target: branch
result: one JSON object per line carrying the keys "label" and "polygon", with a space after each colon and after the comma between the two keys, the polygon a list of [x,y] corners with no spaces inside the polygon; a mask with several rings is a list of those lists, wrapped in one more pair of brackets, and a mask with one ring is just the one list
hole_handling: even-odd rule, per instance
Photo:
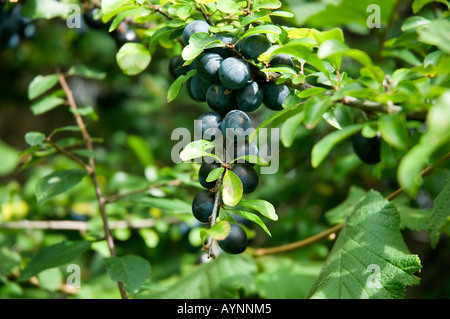
{"label": "branch", "polygon": [[177,186],[181,185],[182,181],[179,179],[174,179],[176,180],[172,180],[151,185],[148,186],[143,188],[131,191],[126,193],[116,194],[105,198],[105,203],[115,202],[116,201],[128,196],[130,196],[142,193],[155,188],[166,186]]}
{"label": "branch", "polygon": [[149,3],[149,7],[156,12],[162,15],[169,20],[171,20],[174,18],[168,14],[168,13],[163,10],[162,9],[160,5],[156,5]]}
{"label": "branch", "polygon": [[[60,220],[23,220],[19,221],[1,222],[0,229],[32,229],[55,230],[64,230],[71,231],[69,230],[84,232],[89,230],[89,221]],[[140,219],[136,220],[118,220],[109,222],[109,229],[132,229],[151,228],[155,226],[157,220],[153,219]],[[172,217],[164,218],[164,221],[170,224],[174,224],[180,222],[179,218]]]}
{"label": "branch", "polygon": [[[215,196],[214,201],[213,209],[211,217],[211,222],[210,227],[212,227],[215,225],[218,213],[219,208],[220,192],[220,191],[222,184],[225,171],[224,171],[217,181],[214,189],[216,192]],[[214,259],[216,257],[213,250],[213,239],[210,237],[206,246],[208,250],[208,257]]]}
{"label": "branch", "polygon": [[[106,213],[105,204],[106,203],[99,185],[98,179],[95,168],[95,161],[94,157],[89,157],[88,161],[89,163],[89,174],[93,183],[102,218],[105,237],[111,257],[115,257],[116,256],[114,240],[108,224],[108,218]],[[82,117],[77,111],[78,109],[72,91],[68,85],[64,75],[58,71],[59,75],[58,79],[61,86],[67,97],[69,105],[73,112],[77,124],[80,129],[87,149],[90,151],[94,151],[92,138],[89,133]],[[118,284],[122,299],[127,299],[126,293],[123,287],[123,283],[119,281]]]}
{"label": "branch", "polygon": [[[337,232],[341,230],[344,224],[338,224],[320,233],[302,240],[291,243],[284,245],[274,247],[262,248],[257,249],[253,251],[253,255],[258,256],[262,256],[266,255],[286,252],[301,248],[326,238],[332,234]],[[436,169],[442,165],[448,160],[450,159],[450,151],[442,159],[436,163],[425,168],[420,174],[421,177],[425,177],[431,175]],[[386,197],[386,200],[391,201],[403,193],[403,188],[399,188]]]}

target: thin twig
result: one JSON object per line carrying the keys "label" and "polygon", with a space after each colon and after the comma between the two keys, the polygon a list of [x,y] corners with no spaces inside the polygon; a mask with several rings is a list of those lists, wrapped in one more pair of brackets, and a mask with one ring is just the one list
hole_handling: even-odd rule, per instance
{"label": "thin twig", "polygon": [[[16,221],[0,222],[0,229],[31,229],[54,230],[76,231],[85,232],[89,230],[89,221],[61,220],[22,220],[20,221]],[[109,221],[109,229],[130,229],[153,228],[158,220],[150,218],[148,219],[139,219],[123,220]],[[163,219],[166,223],[172,224],[179,223],[180,219],[173,217],[168,217]]]}
{"label": "thin twig", "polygon": [[[213,211],[212,211],[210,227],[212,227],[215,225],[218,215],[220,196],[220,192],[222,185],[223,179],[225,172],[226,171],[224,171],[217,181],[214,189],[216,192],[214,200]],[[206,247],[208,247],[208,257],[214,259],[215,259],[215,255],[213,249],[213,241],[214,241],[211,236],[208,241],[208,243]]]}
{"label": "thin twig", "polygon": [[[253,251],[253,255],[258,256],[264,256],[264,255],[280,253],[291,251],[300,248],[304,247],[328,237],[328,236],[341,230],[344,224],[338,224],[320,233],[302,240],[287,244],[274,247],[262,248],[256,249]],[[421,178],[428,176],[433,173],[436,169],[442,165],[448,160],[450,159],[450,153],[447,153],[443,158],[436,163],[425,168],[420,174]],[[391,201],[403,193],[403,188],[399,188],[386,197],[386,200]]]}
{"label": "thin twig", "polygon": [[156,12],[162,15],[169,20],[172,20],[173,18],[172,16],[163,10],[162,9],[160,5],[156,5],[149,3],[149,7]]}
{"label": "thin twig", "polygon": [[[108,219],[105,206],[106,203],[101,190],[95,168],[95,161],[94,157],[89,157],[88,161],[89,163],[89,174],[93,183],[103,222],[105,237],[111,257],[116,257],[114,240],[108,224]],[[77,124],[80,129],[87,149],[90,151],[94,151],[92,138],[89,133],[82,117],[78,112],[77,105],[72,92],[63,74],[58,71],[59,75],[58,79],[61,86],[67,97],[69,105],[73,112]],[[123,283],[119,281],[118,284],[122,299],[127,299],[127,295],[123,287]]]}
{"label": "thin twig", "polygon": [[182,181],[179,179],[174,179],[176,180],[171,180],[166,182],[162,182],[155,184],[139,189],[134,190],[126,193],[121,193],[113,195],[110,196],[105,198],[105,202],[106,204],[112,202],[114,202],[123,198],[129,196],[140,194],[152,189],[167,186],[177,186],[181,185]]}

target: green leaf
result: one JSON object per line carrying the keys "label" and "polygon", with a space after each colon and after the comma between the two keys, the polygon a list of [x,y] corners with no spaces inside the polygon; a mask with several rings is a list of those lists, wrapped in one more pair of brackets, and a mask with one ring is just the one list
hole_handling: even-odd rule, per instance
{"label": "green leaf", "polygon": [[0,278],[3,277],[8,277],[11,273],[16,267],[20,266],[22,260],[20,254],[12,250],[7,247],[3,246],[4,247],[0,247]]}
{"label": "green leaf", "polygon": [[147,207],[151,207],[158,208],[164,211],[168,211],[174,213],[192,213],[192,205],[185,201],[180,199],[172,198],[163,198],[151,197],[145,196],[147,197],[141,197],[137,202],[141,205]]}
{"label": "green leaf", "polygon": [[71,8],[69,3],[61,2],[56,2],[52,0],[30,0],[25,3],[20,11],[21,15],[34,19],[44,18],[45,19],[50,19],[58,17],[65,19],[74,11]]}
{"label": "green leaf", "polygon": [[221,176],[224,171],[224,167],[220,167],[213,169],[208,175],[206,179],[207,182],[212,182],[216,180]]}
{"label": "green leaf", "polygon": [[383,139],[388,143],[398,149],[403,150],[408,149],[409,132],[406,123],[406,119],[404,114],[399,114],[395,115],[391,114],[392,115],[383,115],[380,119],[379,126]]}
{"label": "green leaf", "polygon": [[182,75],[177,78],[171,85],[168,91],[167,96],[167,102],[171,102],[175,100],[179,93],[183,84],[185,83],[192,77],[196,74],[196,70],[194,69],[195,70],[190,70],[186,75]]}
{"label": "green leaf", "polygon": [[324,216],[328,223],[333,224],[339,224],[343,223],[348,216],[350,216],[356,206],[359,202],[363,200],[367,193],[365,190],[356,186],[352,186],[350,189],[346,199],[340,204],[334,208],[326,212]]}
{"label": "green leaf", "polygon": [[326,136],[314,145],[312,150],[311,159],[311,163],[314,168],[317,168],[322,162],[331,150],[338,144],[353,134],[362,129],[363,124],[356,124],[349,126],[345,127],[341,130],[334,131]]}
{"label": "green leaf", "polygon": [[141,43],[125,43],[119,50],[116,57],[118,65],[126,75],[135,75],[140,73],[145,70],[150,63],[151,59],[151,56],[145,45]]}
{"label": "green leaf", "polygon": [[230,164],[235,162],[239,163],[246,162],[261,166],[268,166],[269,164],[266,160],[256,155],[250,154],[248,155],[244,155],[234,159]]}
{"label": "green leaf", "polygon": [[329,255],[321,272],[315,282],[309,294],[309,298],[346,299],[350,298],[361,299],[369,298],[384,299],[399,299],[404,297],[405,286],[419,284],[419,279],[412,274],[421,269],[421,265],[418,256],[410,254],[399,229],[400,223],[399,215],[394,206],[386,200],[377,192],[372,190],[367,195],[355,208],[353,212],[347,219]]}
{"label": "green leaf", "polygon": [[269,230],[259,216],[253,213],[241,210],[233,209],[228,209],[230,210],[244,218],[257,224],[270,236],[271,236],[271,234]]}
{"label": "green leaf", "polygon": [[401,161],[398,168],[397,177],[400,185],[409,195],[413,196],[417,194],[422,182],[421,172],[429,163],[430,158],[433,153],[442,146],[450,142],[450,92],[448,89],[436,102],[429,111],[426,122],[427,129],[420,139],[418,144],[408,151]]}
{"label": "green leaf", "polygon": [[81,129],[77,126],[65,126],[63,127],[57,128],[52,131],[51,135],[53,135],[59,132],[79,132],[80,130]]}
{"label": "green leaf", "polygon": [[276,221],[278,220],[278,215],[277,215],[274,207],[270,202],[260,199],[243,199],[239,202],[239,206],[247,207],[259,212],[262,215],[266,217],[271,220]]}
{"label": "green leaf", "polygon": [[428,231],[430,235],[431,243],[431,247],[435,248],[442,234],[450,235],[450,179],[447,179],[444,186],[442,190],[435,200],[435,206],[428,225]]}
{"label": "green leaf", "polygon": [[339,55],[344,55],[349,57],[357,61],[364,66],[372,66],[372,61],[368,54],[363,51],[357,49],[353,49],[349,48],[346,44],[340,41],[334,39],[330,39],[321,44],[317,54],[319,59],[323,59],[336,56],[335,65],[336,69],[340,69],[340,60]]}
{"label": "green leaf", "polygon": [[431,21],[421,16],[412,16],[405,19],[405,21],[403,23],[401,28],[403,32],[414,30],[418,28],[429,24],[430,22]]}
{"label": "green leaf", "polygon": [[46,176],[42,178],[37,182],[35,190],[36,197],[39,205],[41,205],[48,201],[54,197],[68,191],[78,184],[85,177],[87,173],[85,170],[77,169],[72,169],[66,170],[57,171]]}
{"label": "green leaf", "polygon": [[256,290],[259,296],[265,299],[305,299],[320,271],[323,266],[323,262],[313,262],[301,260],[294,260],[291,258],[279,256],[268,256],[260,259],[260,269],[255,280]]}
{"label": "green leaf", "polygon": [[226,170],[223,178],[223,182],[222,199],[225,205],[233,207],[237,205],[241,199],[243,194],[243,188],[242,183],[238,176],[234,172],[230,170]]}
{"label": "green leaf", "polygon": [[139,292],[140,289],[145,280],[150,276],[150,265],[148,261],[141,257],[133,255],[127,255],[125,256],[108,258],[104,258],[105,266],[106,264],[107,271],[112,280],[116,282],[119,281],[124,284],[124,289],[130,294],[134,295]]}
{"label": "green leaf", "polygon": [[[445,4],[448,6],[449,6],[448,2],[445,0],[414,0],[412,7],[413,13],[416,14],[426,5],[433,2],[437,2],[440,3]],[[449,8],[450,10],[450,7]]]}
{"label": "green leaf", "polygon": [[26,132],[25,139],[26,143],[30,145],[31,146],[38,145],[45,141],[45,137],[46,138],[44,134],[40,132],[28,132],[27,134]]}
{"label": "green leaf", "polygon": [[130,0],[102,0],[101,3],[101,8],[104,14],[108,14],[116,10],[120,7],[128,2]]}
{"label": "green leaf", "polygon": [[237,12],[241,7],[242,6],[238,3],[236,3],[232,0],[218,0],[217,3],[216,7],[219,11],[230,14]]}
{"label": "green leaf", "polygon": [[273,25],[260,25],[262,26],[257,26],[248,30],[240,39],[240,40],[244,39],[249,36],[255,34],[269,34],[280,35],[282,31],[280,27]]}
{"label": "green leaf", "polygon": [[182,52],[182,58],[186,61],[190,61],[194,59],[203,52],[204,48],[211,48],[224,45],[221,41],[214,36],[204,32],[197,32],[192,35],[189,39],[189,45],[185,46]]}
{"label": "green leaf", "polygon": [[49,111],[59,106],[64,104],[65,100],[61,98],[55,96],[49,95],[51,96],[47,96],[31,105],[31,109],[34,115],[39,115]]}
{"label": "green leaf", "polygon": [[147,16],[152,13],[149,8],[141,6],[133,6],[128,9],[122,11],[118,14],[116,16],[112,22],[109,28],[109,32],[111,32],[115,30],[125,18],[130,17],[134,17],[134,19],[138,18],[140,15]]}
{"label": "green leaf", "polygon": [[51,268],[40,272],[37,276],[39,283],[40,287],[44,289],[52,292],[56,291],[60,288],[62,284],[63,278],[62,274],[59,268]]}
{"label": "green leaf", "polygon": [[147,142],[143,137],[136,135],[129,135],[127,139],[127,142],[128,146],[132,149],[136,156],[139,160],[143,167],[154,165],[154,157],[152,149],[149,146]]}
{"label": "green leaf", "polygon": [[214,158],[219,160],[219,158],[215,155],[214,155],[207,151],[207,150],[211,149],[215,147],[215,145],[213,142],[205,140],[197,140],[192,142],[185,146],[185,147],[180,153],[180,157],[182,161],[188,161],[197,158],[208,156],[214,157]]}
{"label": "green leaf", "polygon": [[261,55],[258,59],[263,62],[269,61],[272,57],[278,54],[286,54],[296,58],[306,60],[310,58],[312,45],[310,43],[302,41],[290,41],[289,43],[282,45],[274,45],[267,50],[266,52]]}
{"label": "green leaf", "polygon": [[61,266],[73,261],[89,249],[91,244],[89,241],[66,241],[42,249],[34,255],[23,271],[17,281],[22,281],[27,280],[45,270]]}
{"label": "green leaf", "polygon": [[305,106],[304,119],[305,125],[307,129],[312,129],[316,127],[322,119],[323,115],[328,109],[331,105],[331,96],[316,96],[309,99]]}
{"label": "green leaf", "polygon": [[227,299],[238,298],[243,295],[247,297],[253,288],[257,267],[254,260],[249,256],[245,254],[238,255],[220,254],[214,262],[204,263],[180,278],[179,280],[162,291],[146,292],[137,295],[137,298],[144,299]]}
{"label": "green leaf", "polygon": [[304,120],[305,116],[304,112],[301,112],[287,119],[283,124],[280,131],[280,138],[284,147],[288,148],[291,147],[294,141],[296,134],[297,129]]}
{"label": "green leaf", "polygon": [[282,5],[282,3],[278,0],[261,0],[260,2],[259,0],[258,6],[257,4],[258,9],[271,9],[271,10],[280,8]]}
{"label": "green leaf", "polygon": [[57,74],[51,74],[53,75],[48,75],[44,76],[40,75],[36,76],[30,83],[28,89],[28,98],[31,100],[36,98],[42,94],[46,92],[56,85],[58,82],[58,78],[59,78]]}
{"label": "green leaf", "polygon": [[70,108],[70,112],[74,114],[79,114],[79,115],[88,117],[93,120],[96,121],[98,121],[98,116],[93,107],[92,106],[89,106],[85,107],[79,107],[76,109],[74,109]]}
{"label": "green leaf", "polygon": [[19,151],[13,148],[0,140],[0,149],[1,159],[0,172],[0,176],[4,176],[14,171],[14,170],[20,162]]}
{"label": "green leaf", "polygon": [[314,87],[302,91],[298,93],[298,97],[301,98],[308,98],[312,96],[320,94],[328,90],[324,89],[326,88],[318,87]]}
{"label": "green leaf", "polygon": [[69,76],[78,76],[83,77],[89,79],[98,80],[102,80],[106,78],[106,72],[103,72],[84,65],[75,65],[70,68],[67,72]]}
{"label": "green leaf", "polygon": [[445,19],[437,19],[432,21],[427,25],[416,30],[419,35],[418,41],[420,42],[437,46],[440,49],[450,54],[450,21]]}
{"label": "green leaf", "polygon": [[207,236],[209,236],[214,239],[219,240],[224,240],[228,235],[230,231],[230,225],[228,221],[222,220],[221,220],[208,229],[203,228],[200,233],[202,243],[206,240]]}

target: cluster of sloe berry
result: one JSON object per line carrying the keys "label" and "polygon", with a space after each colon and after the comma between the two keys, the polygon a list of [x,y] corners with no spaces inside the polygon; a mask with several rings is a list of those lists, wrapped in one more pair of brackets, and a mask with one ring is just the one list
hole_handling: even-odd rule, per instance
{"label": "cluster of sloe berry", "polygon": [[[220,134],[225,137],[222,157],[226,158],[225,163],[229,163],[238,158],[245,155],[258,155],[258,148],[256,144],[248,141],[248,130],[252,127],[250,118],[247,113],[255,111],[263,104],[268,108],[275,111],[284,109],[282,104],[290,92],[288,87],[282,84],[278,85],[258,76],[252,72],[250,60],[257,62],[257,58],[263,53],[269,49],[272,44],[264,34],[254,34],[239,42],[232,33],[216,33],[216,38],[222,41],[224,46],[207,49],[190,64],[186,65],[181,55],[174,56],[169,62],[169,71],[174,78],[185,75],[191,70],[196,70],[196,74],[187,81],[187,90],[190,97],[195,101],[206,102],[211,110],[201,115],[198,119],[201,125],[201,132],[204,140],[214,140]],[[199,192],[193,200],[192,211],[196,219],[202,223],[209,223],[213,212],[215,197],[215,193],[221,190],[215,189],[216,181],[208,182],[207,177],[212,170],[221,167],[221,163],[204,161],[199,170],[198,177],[200,184],[206,189]],[[238,160],[226,168],[234,172],[239,178],[242,184],[244,194],[252,193],[258,187],[259,179],[253,163]],[[232,223],[228,237],[217,242],[226,253],[237,254],[241,253],[246,249],[248,240],[245,230],[239,225]],[[185,27],[182,34],[184,43],[188,46],[190,38],[194,33],[201,32],[209,33],[210,25],[203,20],[194,20]],[[292,59],[288,55],[281,54],[274,57],[270,62],[270,66],[279,65],[294,67]]]}
{"label": "cluster of sloe berry", "polygon": [[4,3],[2,1],[0,4],[0,49],[7,48],[14,49],[19,45],[22,39],[28,39],[33,38],[36,32],[36,27],[31,19],[22,16],[20,12],[21,8],[20,4],[16,5],[8,10],[3,10]]}

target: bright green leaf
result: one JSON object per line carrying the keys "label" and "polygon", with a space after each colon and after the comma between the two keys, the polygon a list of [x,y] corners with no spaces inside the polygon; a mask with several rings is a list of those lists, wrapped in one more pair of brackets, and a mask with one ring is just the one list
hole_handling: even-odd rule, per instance
{"label": "bright green leaf", "polygon": [[61,98],[55,96],[49,95],[51,96],[47,96],[31,105],[31,109],[34,115],[39,115],[49,111],[65,103],[65,100]]}
{"label": "bright green leaf", "polygon": [[231,170],[227,170],[224,175],[223,180],[223,184],[222,199],[225,205],[233,207],[237,205],[240,201],[242,197],[243,193],[243,188],[242,183],[238,176]]}
{"label": "bright green leaf", "polygon": [[428,229],[430,235],[431,243],[431,247],[435,248],[442,234],[450,235],[450,179],[447,179],[445,183],[444,187],[440,193],[435,200],[435,206],[429,222]]}
{"label": "bright green leaf", "polygon": [[65,170],[57,171],[46,176],[42,178],[37,182],[35,190],[36,197],[39,205],[43,204],[54,197],[68,191],[78,184],[85,177],[87,173],[85,170],[77,169],[71,169],[69,170]]}
{"label": "bright green leaf", "polygon": [[73,261],[85,252],[90,249],[90,241],[65,241],[42,249],[34,255],[23,271],[18,279],[20,281],[27,280],[45,270],[61,266]]}
{"label": "bright green leaf", "polygon": [[383,139],[388,143],[393,146],[401,150],[406,150],[408,147],[408,137],[409,131],[406,125],[406,120],[404,115],[383,115],[380,119],[379,126]]}
{"label": "bright green leaf", "polygon": [[334,131],[326,136],[314,145],[312,150],[312,154],[311,163],[314,168],[318,167],[326,157],[331,150],[335,146],[353,134],[362,129],[363,124],[356,124],[349,126],[345,127],[341,130]]}
{"label": "bright green leaf", "polygon": [[28,89],[28,98],[31,100],[36,98],[42,94],[46,92],[55,86],[58,82],[58,78],[59,78],[57,74],[51,74],[53,75],[48,75],[44,76],[40,75],[36,76],[30,83]]}
{"label": "bright green leaf", "polygon": [[392,204],[383,198],[381,194],[372,189],[362,201],[358,203],[353,212],[347,219],[324,265],[309,294],[309,298],[344,299],[399,299],[404,298],[405,286],[419,284],[419,279],[413,274],[421,269],[420,261],[417,255],[410,254],[400,231],[400,220],[398,212]]}
{"label": "bright green leaf", "polygon": [[243,295],[246,296],[251,292],[257,270],[256,262],[249,256],[244,254],[238,255],[221,254],[214,262],[204,263],[183,276],[173,284],[161,291],[155,292],[149,292],[140,294],[136,297],[143,299],[208,299],[226,299],[237,298]]}
{"label": "bright green leaf", "polygon": [[147,49],[144,44],[140,43],[126,43],[121,47],[117,53],[116,59],[119,66],[125,74],[130,75],[135,75],[140,73],[145,70],[150,63],[151,59],[150,53]]}
{"label": "bright green leaf", "polygon": [[214,169],[208,174],[208,175],[206,179],[207,182],[212,182],[216,180],[221,176],[224,171],[224,169],[223,167],[219,167]]}
{"label": "bright green leaf", "polygon": [[27,134],[26,132],[25,139],[26,143],[32,146],[41,144],[45,139],[46,138],[44,134],[40,132],[28,132]]}
{"label": "bright green leaf", "polygon": [[116,282],[118,281],[123,282],[125,290],[129,293],[133,295],[139,292],[140,289],[145,280],[150,276],[150,265],[148,261],[141,257],[133,255],[127,255],[125,256],[108,258],[104,258],[104,262],[105,262],[108,273],[112,280]]}
{"label": "bright green leaf", "polygon": [[270,220],[277,221],[278,219],[278,215],[277,215],[274,207],[270,202],[260,199],[243,199],[239,202],[239,206],[242,206],[250,208],[257,211],[262,215],[270,219]]}

